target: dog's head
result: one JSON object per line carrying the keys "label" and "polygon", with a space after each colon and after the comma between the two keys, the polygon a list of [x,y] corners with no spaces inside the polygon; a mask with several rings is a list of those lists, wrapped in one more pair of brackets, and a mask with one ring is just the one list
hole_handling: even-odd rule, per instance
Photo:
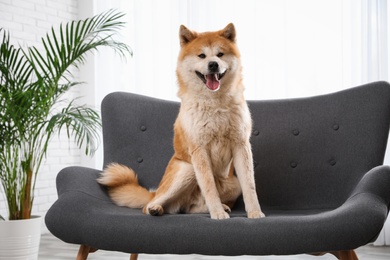
{"label": "dog's head", "polygon": [[241,71],[240,59],[240,55],[236,45],[236,32],[233,24],[229,24],[222,31],[198,33],[188,29],[182,25],[179,32],[181,49],[178,60],[177,72],[180,88],[195,90],[196,92],[213,91],[217,91],[223,88],[230,88],[230,86]]}

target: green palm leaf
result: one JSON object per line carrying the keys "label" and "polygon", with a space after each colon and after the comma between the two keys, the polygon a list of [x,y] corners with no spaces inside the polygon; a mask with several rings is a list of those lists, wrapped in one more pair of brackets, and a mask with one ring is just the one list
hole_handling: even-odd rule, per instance
{"label": "green palm leaf", "polygon": [[74,21],[65,25],[61,24],[58,34],[52,29],[51,34],[47,34],[42,40],[44,46],[46,51],[45,55],[40,54],[36,48],[29,49],[31,60],[38,65],[35,69],[40,73],[49,74],[51,79],[58,83],[65,75],[70,74],[70,69],[72,66],[76,67],[84,63],[86,54],[102,46],[107,46],[116,51],[120,56],[124,57],[132,51],[127,45],[114,39],[114,34],[125,24],[119,20],[125,14],[117,13],[113,10],[107,12],[82,21]]}
{"label": "green palm leaf", "polygon": [[3,38],[0,47],[0,82],[1,92],[5,91],[10,88],[12,89],[18,86],[22,86],[26,84],[32,73],[32,69],[29,65],[29,62],[23,54],[21,49],[19,48],[16,49],[13,45],[10,44],[10,38],[8,33],[4,31],[0,28],[0,33],[4,32],[3,33]]}
{"label": "green palm leaf", "polygon": [[85,144],[85,154],[92,154],[96,151],[98,144],[98,140],[100,139],[99,132],[97,130],[97,126],[101,126],[100,116],[97,112],[92,109],[85,106],[78,106],[71,102],[67,107],[63,108],[60,112],[53,115],[48,122],[46,129],[46,133],[47,132],[51,134],[59,131],[65,129],[69,138],[73,135],[77,145],[81,147]]}

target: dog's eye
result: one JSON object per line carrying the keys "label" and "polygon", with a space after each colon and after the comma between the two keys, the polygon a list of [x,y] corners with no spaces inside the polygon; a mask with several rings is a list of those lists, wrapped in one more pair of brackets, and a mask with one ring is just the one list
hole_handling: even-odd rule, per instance
{"label": "dog's eye", "polygon": [[224,54],[225,53],[219,52],[217,55],[217,57],[222,57]]}
{"label": "dog's eye", "polygon": [[206,55],[202,53],[203,54],[198,55],[198,57],[202,59],[206,58]]}

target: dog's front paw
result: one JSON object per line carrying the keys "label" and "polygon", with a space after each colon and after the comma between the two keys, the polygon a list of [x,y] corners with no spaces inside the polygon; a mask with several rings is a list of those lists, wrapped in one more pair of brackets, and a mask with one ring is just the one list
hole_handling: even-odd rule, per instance
{"label": "dog's front paw", "polygon": [[248,218],[261,218],[265,217],[265,214],[261,211],[252,211],[247,213]]}
{"label": "dog's front paw", "polygon": [[150,215],[155,216],[159,216],[163,215],[163,207],[160,205],[152,205],[147,207],[147,211]]}
{"label": "dog's front paw", "polygon": [[210,213],[212,219],[226,219],[230,218],[229,214],[227,212],[223,211],[222,212]]}

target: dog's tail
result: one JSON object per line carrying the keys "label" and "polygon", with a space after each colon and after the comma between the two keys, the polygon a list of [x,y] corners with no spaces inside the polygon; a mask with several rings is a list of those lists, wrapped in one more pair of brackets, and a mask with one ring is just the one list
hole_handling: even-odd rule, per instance
{"label": "dog's tail", "polygon": [[123,165],[113,163],[108,166],[103,172],[97,181],[101,184],[107,186],[109,189],[109,194],[111,198],[117,205],[122,206],[126,206],[132,208],[142,208],[148,204],[155,196],[155,192],[151,192],[146,189],[139,184],[136,173],[131,169]]}

